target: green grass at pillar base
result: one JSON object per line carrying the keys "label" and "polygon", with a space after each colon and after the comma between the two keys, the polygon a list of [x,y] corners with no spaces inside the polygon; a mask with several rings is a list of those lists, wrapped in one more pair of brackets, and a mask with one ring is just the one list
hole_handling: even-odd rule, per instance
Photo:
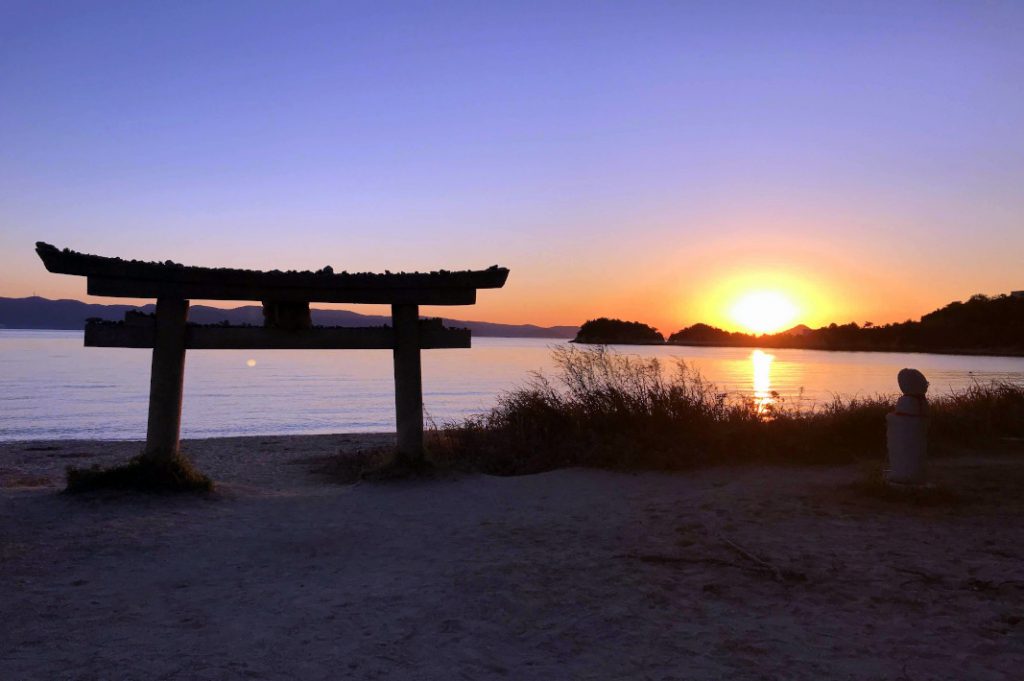
{"label": "green grass at pillar base", "polygon": [[214,487],[212,480],[198,471],[187,458],[179,454],[171,456],[154,456],[140,455],[121,465],[105,468],[94,466],[87,468],[67,467],[65,492],[78,493],[102,490],[118,490],[157,493],[198,492],[211,492]]}

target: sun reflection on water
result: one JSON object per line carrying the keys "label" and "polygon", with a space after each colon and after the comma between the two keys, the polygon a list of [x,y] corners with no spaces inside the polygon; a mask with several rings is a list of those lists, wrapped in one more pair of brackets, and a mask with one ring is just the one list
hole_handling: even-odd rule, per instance
{"label": "sun reflection on water", "polygon": [[759,413],[766,411],[775,403],[777,395],[771,388],[771,367],[775,357],[759,349],[755,349],[750,356],[752,365],[754,402]]}

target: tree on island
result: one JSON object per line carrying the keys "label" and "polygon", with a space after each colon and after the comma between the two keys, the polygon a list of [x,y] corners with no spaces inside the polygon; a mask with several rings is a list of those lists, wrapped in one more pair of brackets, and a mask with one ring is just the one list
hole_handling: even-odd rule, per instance
{"label": "tree on island", "polygon": [[668,343],[703,345],[723,345],[738,344],[746,340],[748,335],[737,332],[731,332],[703,323],[698,323],[669,335]]}
{"label": "tree on island", "polygon": [[663,335],[654,328],[640,322],[603,318],[589,320],[582,325],[573,342],[588,344],[663,344],[665,340]]}

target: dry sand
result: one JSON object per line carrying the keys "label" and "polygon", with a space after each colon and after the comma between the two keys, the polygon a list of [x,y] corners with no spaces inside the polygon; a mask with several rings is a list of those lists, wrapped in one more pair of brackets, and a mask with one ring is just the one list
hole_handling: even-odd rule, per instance
{"label": "dry sand", "polygon": [[516,478],[468,477],[447,480],[346,486],[329,483],[311,473],[314,457],[388,442],[387,435],[236,438],[185,442],[185,449],[221,486],[213,498],[58,494],[64,465],[125,460],[138,443],[42,442],[0,444],[0,679],[905,679],[1024,679],[1024,457],[995,456],[948,460],[936,466],[939,480],[968,490],[965,502],[916,507],[866,497],[849,487],[863,473],[857,468],[721,468],[680,475],[569,470]]}

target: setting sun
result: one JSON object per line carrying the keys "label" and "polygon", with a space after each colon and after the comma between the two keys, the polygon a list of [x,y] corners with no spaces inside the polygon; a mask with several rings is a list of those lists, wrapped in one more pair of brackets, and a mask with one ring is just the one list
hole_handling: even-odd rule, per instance
{"label": "setting sun", "polygon": [[787,296],[776,291],[755,291],[743,295],[732,305],[729,315],[738,324],[755,333],[774,333],[787,329],[795,323],[799,310],[796,304]]}

